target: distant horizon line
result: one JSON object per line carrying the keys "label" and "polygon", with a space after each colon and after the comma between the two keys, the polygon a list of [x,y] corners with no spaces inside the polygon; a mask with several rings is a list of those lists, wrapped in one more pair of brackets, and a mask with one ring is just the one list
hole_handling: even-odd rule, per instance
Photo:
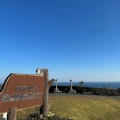
{"label": "distant horizon line", "polygon": [[[85,81],[86,82],[120,82],[120,81]],[[62,82],[70,82],[68,81],[59,81]],[[82,82],[80,81],[71,81],[74,82]],[[83,82],[84,82],[84,81],[83,81]]]}
{"label": "distant horizon line", "polygon": [[[71,81],[75,83],[76,82],[77,83],[78,81],[78,83],[82,81],[85,83],[86,82],[92,82],[90,83],[95,82],[105,82],[103,83],[110,82],[120,82],[120,81],[83,81],[85,80],[77,81],[73,81],[73,80]],[[71,82],[69,80],[67,81],[56,81],[59,82]],[[1,84],[3,84],[5,80],[1,80],[0,83]],[[2,81],[3,81],[3,82],[2,83]]]}
{"label": "distant horizon line", "polygon": [[[101,83],[99,82],[105,83],[107,83],[110,82],[108,83],[113,82],[120,82],[120,81],[88,81],[84,82],[83,80],[83,83],[94,83],[92,82],[97,83]],[[58,83],[65,83],[65,82],[69,83],[69,81],[61,81]],[[82,81],[80,81],[76,82],[78,81],[72,81],[74,83],[78,83]],[[4,83],[5,82],[1,83],[0,81],[0,85]],[[55,82],[54,81],[54,83],[55,83]]]}

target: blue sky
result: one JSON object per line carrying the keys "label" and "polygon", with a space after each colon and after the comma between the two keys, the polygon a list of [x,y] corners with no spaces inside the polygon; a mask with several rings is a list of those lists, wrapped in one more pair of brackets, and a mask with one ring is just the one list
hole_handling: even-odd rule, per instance
{"label": "blue sky", "polygon": [[49,79],[54,78],[61,82],[64,81],[68,81],[71,79],[74,81],[79,81],[83,80],[84,82],[91,81],[120,81],[120,0],[1,0],[0,3],[0,83],[11,73],[21,73],[34,74],[37,67],[49,69]]}

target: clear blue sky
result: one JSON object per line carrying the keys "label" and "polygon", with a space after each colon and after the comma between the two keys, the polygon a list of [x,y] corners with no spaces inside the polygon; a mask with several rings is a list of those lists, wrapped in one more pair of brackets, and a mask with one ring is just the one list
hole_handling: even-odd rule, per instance
{"label": "clear blue sky", "polygon": [[37,67],[49,69],[49,79],[54,78],[61,82],[62,81],[68,81],[71,79],[74,81],[79,81],[83,80],[84,82],[89,81],[120,81],[120,0],[1,0],[0,3],[0,83],[11,73],[27,73],[34,74]]}

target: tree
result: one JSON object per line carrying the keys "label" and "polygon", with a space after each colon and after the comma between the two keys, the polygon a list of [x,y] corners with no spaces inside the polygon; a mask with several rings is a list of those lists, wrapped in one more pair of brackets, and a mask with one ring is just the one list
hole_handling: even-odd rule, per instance
{"label": "tree", "polygon": [[79,81],[79,86],[82,86],[84,82],[82,80],[80,83]]}

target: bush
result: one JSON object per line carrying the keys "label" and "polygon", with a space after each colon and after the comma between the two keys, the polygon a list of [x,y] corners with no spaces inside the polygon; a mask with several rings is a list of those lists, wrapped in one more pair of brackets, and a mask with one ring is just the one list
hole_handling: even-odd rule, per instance
{"label": "bush", "polygon": [[[70,87],[68,86],[58,86],[58,89],[63,92],[65,93],[69,93],[68,92],[70,89]],[[55,86],[51,86],[49,89],[49,92],[52,93],[54,92]]]}
{"label": "bush", "polygon": [[84,93],[82,92],[92,92],[92,88],[88,87],[83,87],[77,86],[76,88],[76,92],[82,94]]}
{"label": "bush", "polygon": [[114,96],[119,96],[120,94],[119,90],[115,89],[111,89],[103,88],[92,88],[92,93],[95,95],[101,95]]}
{"label": "bush", "polygon": [[62,117],[58,115],[54,115],[53,113],[49,112],[48,115],[47,114],[44,118],[43,115],[39,114],[41,113],[36,113],[32,114],[29,116],[28,116],[26,120],[73,120],[68,118],[69,117]]}
{"label": "bush", "polygon": [[68,118],[69,117],[62,117],[58,115],[55,115],[51,117],[46,117],[46,120],[73,120]]}
{"label": "bush", "polygon": [[[95,95],[100,95],[115,96],[120,96],[120,88],[116,89],[112,89],[102,88],[97,88],[85,87],[77,86],[73,86],[73,89],[76,90],[77,93],[83,94],[83,92],[91,92]],[[68,86],[58,86],[58,89],[63,92],[65,93],[69,93],[68,92],[70,89],[70,87]],[[53,92],[55,88],[55,86],[51,86],[49,90],[50,93],[54,93]]]}

